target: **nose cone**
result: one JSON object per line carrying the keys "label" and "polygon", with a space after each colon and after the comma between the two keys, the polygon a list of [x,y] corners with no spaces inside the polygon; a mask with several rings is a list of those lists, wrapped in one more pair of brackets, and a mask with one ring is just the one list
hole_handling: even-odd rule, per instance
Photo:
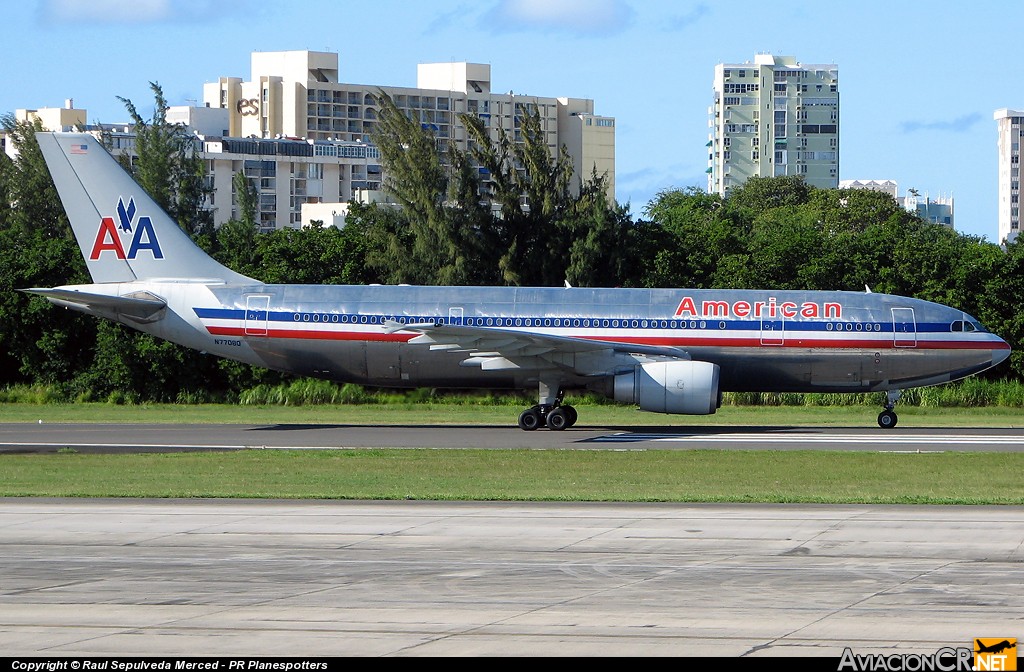
{"label": "nose cone", "polygon": [[1007,342],[997,337],[997,342],[996,346],[992,351],[992,366],[995,366],[1001,363],[1008,358],[1011,353],[1011,348]]}

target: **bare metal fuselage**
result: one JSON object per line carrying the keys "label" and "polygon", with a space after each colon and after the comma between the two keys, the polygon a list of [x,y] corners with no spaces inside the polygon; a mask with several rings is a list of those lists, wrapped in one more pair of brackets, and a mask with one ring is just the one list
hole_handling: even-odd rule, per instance
{"label": "bare metal fuselage", "polygon": [[[985,330],[962,330],[974,320],[960,311],[935,303],[881,294],[842,292],[800,292],[737,290],[428,287],[392,286],[213,285],[178,283],[133,283],[123,286],[122,295],[143,290],[167,299],[170,315],[151,324],[131,324],[166,339],[229,358],[297,374],[385,387],[528,388],[536,384],[539,372],[528,367],[488,369],[467,361],[466,352],[432,349],[409,341],[415,334],[406,330],[389,333],[384,323],[461,325],[500,333],[530,333],[646,348],[674,348],[694,359],[720,365],[722,391],[794,391],[849,392],[898,389],[947,382],[987,369],[1005,357],[1009,349],[1002,340]],[[560,377],[565,388],[594,387],[600,380],[636,364],[620,358],[603,366],[576,366],[576,362],[561,360]]]}

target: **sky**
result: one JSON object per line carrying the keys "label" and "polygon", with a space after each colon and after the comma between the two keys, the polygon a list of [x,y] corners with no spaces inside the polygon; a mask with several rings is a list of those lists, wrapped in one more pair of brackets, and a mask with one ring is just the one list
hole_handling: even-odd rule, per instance
{"label": "sky", "polygon": [[840,179],[896,180],[901,196],[910,188],[930,197],[954,197],[957,231],[997,241],[997,133],[993,113],[999,108],[1024,109],[1024,79],[1019,46],[1024,4],[1002,0],[804,1],[770,3],[742,0],[435,0],[431,2],[322,0],[35,0],[5,4],[0,45],[0,112],[62,106],[66,98],[88,111],[89,123],[119,123],[129,118],[119,97],[133,101],[143,118],[152,115],[151,81],[160,84],[170,105],[202,104],[202,85],[228,75],[249,81],[252,51],[314,50],[339,53],[340,82],[415,87],[417,63],[464,61],[491,65],[492,90],[543,96],[594,99],[595,113],[616,119],[616,198],[638,219],[659,191],[695,186],[706,189],[708,118],[715,64],[752,62],[759,53],[790,56],[805,64],[837,64],[840,90]]}

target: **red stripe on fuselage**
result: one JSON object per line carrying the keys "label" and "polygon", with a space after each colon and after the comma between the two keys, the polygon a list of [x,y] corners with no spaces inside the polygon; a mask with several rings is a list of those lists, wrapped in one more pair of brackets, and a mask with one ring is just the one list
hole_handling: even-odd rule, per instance
{"label": "red stripe on fuselage", "polygon": [[[789,338],[778,344],[763,344],[759,338],[720,338],[638,337],[566,336],[564,337],[626,345],[632,344],[649,346],[684,347],[783,348],[811,348],[844,350],[848,349],[899,350],[1009,350],[1009,345],[1003,342],[949,341],[917,340],[916,345],[894,346],[894,339],[823,339]],[[211,335],[244,337],[313,340],[392,342],[406,342],[420,334],[384,333],[374,333],[353,331],[289,330],[270,329],[264,334],[246,334],[242,328],[210,326],[206,328]]]}

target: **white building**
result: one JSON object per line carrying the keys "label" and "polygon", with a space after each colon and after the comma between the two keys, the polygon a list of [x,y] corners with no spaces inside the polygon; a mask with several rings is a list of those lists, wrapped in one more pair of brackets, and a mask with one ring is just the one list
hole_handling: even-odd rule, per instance
{"label": "white building", "polygon": [[[44,129],[54,131],[66,131],[83,130],[86,126],[86,110],[74,108],[73,99],[66,99],[63,108],[16,109],[14,117],[17,122],[31,122],[38,119]],[[0,128],[0,147],[12,160],[17,154],[17,148],[7,140],[6,133]]]}
{"label": "white building", "polygon": [[923,196],[915,189],[908,189],[905,196],[901,197],[898,193],[898,183],[892,180],[842,180],[839,184],[839,189],[868,189],[885,193],[893,197],[901,207],[927,221],[949,227],[954,229],[954,200],[952,196],[940,196],[933,199],[926,192]]}
{"label": "white building", "polygon": [[[226,76],[204,86],[204,107],[169,107],[166,121],[184,124],[196,138],[196,147],[204,161],[212,194],[208,203],[217,226],[240,216],[233,188],[233,175],[240,171],[253,180],[258,192],[258,222],[261,230],[309,225],[311,220],[342,226],[349,202],[386,202],[379,150],[370,141],[379,110],[373,97],[381,90],[434,134],[442,151],[450,141],[466,150],[467,132],[457,115],[463,112],[480,115],[497,139],[500,128],[513,138],[519,138],[522,111],[538,111],[552,157],[565,145],[579,178],[589,178],[593,169],[608,175],[608,197],[614,200],[614,119],[595,115],[593,100],[491,92],[490,65],[467,63],[419,64],[417,88],[348,84],[338,82],[338,54],[323,51],[253,52],[251,82]],[[19,117],[38,116],[50,131],[86,126],[86,110],[73,110],[70,101],[64,108],[19,111]],[[115,152],[134,152],[134,135],[129,123],[103,126]]]}
{"label": "white building", "polygon": [[[372,144],[347,141],[320,141],[296,139],[235,138],[198,136],[212,194],[208,205],[214,210],[214,223],[218,226],[231,219],[240,218],[233,180],[235,173],[243,172],[256,188],[258,195],[257,223],[262,231],[288,227],[297,228],[309,224],[311,219],[322,220],[326,211],[322,210],[306,219],[303,208],[313,204],[332,204],[339,213],[342,205],[352,200],[359,201],[379,200],[382,176],[378,149]],[[331,223],[343,223],[343,217],[339,220],[331,219]],[[367,196],[367,192],[376,193],[376,197]]]}
{"label": "white building", "polygon": [[[577,177],[588,178],[595,167],[599,174],[609,174],[608,195],[614,199],[614,119],[594,114],[594,101],[586,99],[544,97],[515,93],[493,93],[491,87],[490,65],[470,63],[438,63],[418,65],[416,88],[340,83],[337,53],[305,51],[252,52],[250,81],[227,76],[204,86],[204,103],[209,107],[226,109],[229,115],[228,132],[229,137],[294,138],[318,142],[369,143],[380,110],[374,98],[381,90],[392,98],[397,106],[434,133],[441,151],[451,142],[463,150],[468,147],[467,131],[457,116],[461,113],[478,114],[490,128],[494,139],[502,128],[510,137],[519,138],[522,111],[537,111],[553,158],[563,144],[568,148]],[[353,181],[380,183],[380,172]]]}
{"label": "white building", "polygon": [[714,100],[709,112],[708,192],[724,196],[751,177],[802,176],[812,187],[837,189],[839,170],[839,108],[838,69],[835,64],[800,64],[794,58],[759,54],[752,63],[715,65]]}
{"label": "white building", "polygon": [[998,241],[1002,243],[1015,240],[1019,234],[1020,224],[1020,182],[1021,128],[1024,121],[1024,111],[1002,108],[995,111],[994,118],[997,122],[998,138]]}

